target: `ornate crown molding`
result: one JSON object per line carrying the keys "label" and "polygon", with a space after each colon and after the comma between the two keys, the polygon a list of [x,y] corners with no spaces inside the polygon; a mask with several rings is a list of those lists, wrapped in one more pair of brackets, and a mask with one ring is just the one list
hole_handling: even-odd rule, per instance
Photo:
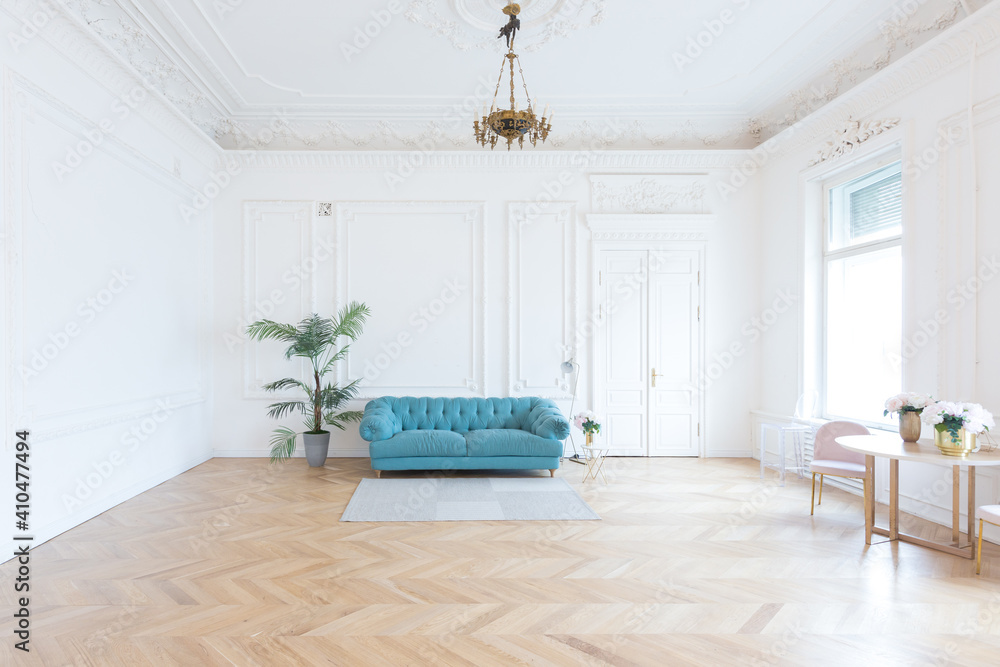
{"label": "ornate crown molding", "polygon": [[[638,170],[692,170],[696,171],[729,170],[739,167],[747,158],[747,151],[608,151],[533,151],[529,152],[439,151],[427,153],[415,169],[521,169],[525,168],[582,170],[591,169],[633,171]],[[311,170],[320,169],[384,170],[396,173],[401,161],[410,160],[415,154],[410,151],[235,151],[226,154],[225,160],[247,169]]]}
{"label": "ornate crown molding", "polygon": [[162,46],[164,40],[152,38],[152,27],[139,21],[144,12],[131,0],[117,0],[111,3],[104,0],[64,0],[62,7],[84,25],[123,61],[129,65],[140,77],[209,137],[214,136],[214,129],[222,117],[220,108],[215,105],[196,82],[190,71],[177,65],[182,59]]}
{"label": "ornate crown molding", "polygon": [[[106,33],[116,33],[123,41],[135,45],[136,29],[129,27],[128,21],[120,23],[115,17],[123,12],[117,5],[91,0],[64,0],[60,2],[41,0],[0,0],[0,8],[26,25],[39,25],[39,14],[48,17],[38,32],[55,48],[108,89],[111,94],[123,98],[130,95],[138,85],[151,92],[137,107],[137,111],[203,164],[212,164],[222,152],[219,146],[208,138],[202,129],[194,125],[188,115],[148,80],[130,59],[115,50],[106,38],[97,31],[93,23],[107,24],[117,26],[103,28]],[[99,15],[99,11],[109,13]]]}
{"label": "ornate crown molding", "polygon": [[[364,117],[377,117],[399,113],[400,107],[348,106],[324,107],[323,112],[340,120],[312,121],[296,119],[286,113],[276,118],[222,119],[215,129],[216,140],[226,149],[285,150],[307,148],[311,150],[402,150],[410,148],[426,151],[477,148],[471,133],[472,116],[448,107],[406,107],[403,120],[369,120]],[[596,149],[635,150],[668,149],[678,150],[714,148],[721,146],[739,149],[752,147],[747,123],[734,116],[691,121],[690,114],[699,112],[686,109],[660,109],[659,116],[646,105],[614,105],[611,111],[592,105],[580,105],[564,111],[559,133],[551,135],[546,144],[535,149],[577,150]],[[612,112],[615,117],[604,122],[572,119],[579,117],[601,118]],[[641,115],[641,119],[622,120]]]}
{"label": "ornate crown molding", "polygon": [[963,18],[973,15],[976,11],[973,0],[923,0],[910,4],[904,3],[894,6],[892,15],[878,24],[879,36],[861,46],[845,57],[833,60],[825,73],[804,86],[791,92],[782,100],[751,120],[750,132],[759,139],[767,139],[820,109],[850,90],[861,85],[871,76],[887,68],[896,60],[919,49],[929,39],[946,31]]}
{"label": "ornate crown molding", "polygon": [[[313,150],[401,150],[433,143],[432,150],[473,148],[464,116],[447,107],[391,106],[396,119],[387,123],[385,113],[369,105],[298,108],[257,115],[244,107],[231,113],[223,111],[222,99],[232,99],[234,91],[220,71],[207,64],[206,85],[179,54],[169,50],[170,41],[141,8],[142,0],[65,0],[55,6],[114,53],[115,66],[127,65],[181,115],[190,121],[188,130],[199,129],[224,149]],[[564,122],[548,143],[557,150],[610,149],[625,150],[730,148],[749,148],[779,135],[820,113],[826,113],[835,101],[861,100],[855,90],[869,90],[868,84],[913,56],[939,61],[929,68],[932,76],[959,55],[928,53],[928,46],[958,28],[975,33],[982,47],[994,40],[997,3],[978,0],[924,0],[909,14],[903,4],[892,9],[896,13],[880,24],[881,33],[846,57],[835,60],[825,74],[757,114],[704,117],[692,122],[690,109],[668,105],[611,104],[589,113],[563,115]],[[496,10],[488,0],[446,0],[415,0],[411,0],[406,11],[409,19],[443,35],[459,48],[498,48],[494,32],[468,40],[460,35],[468,31],[482,32],[487,15]],[[541,32],[535,35],[534,48],[601,20],[607,0],[538,0],[525,6],[525,20],[536,21]],[[846,116],[865,118],[874,106],[853,102],[849,115],[841,104],[833,125],[838,125]],[[43,0],[1,0],[20,17],[42,5]],[[331,120],[315,121],[316,113],[325,114]],[[982,5],[963,21],[961,17]]]}
{"label": "ornate crown molding", "polygon": [[974,45],[979,55],[1000,45],[1000,2],[992,2],[971,16],[874,75],[823,108],[801,120],[769,139],[756,150],[770,153],[794,151],[825,140],[842,129],[847,118],[864,118],[926,85],[930,81],[969,61]]}

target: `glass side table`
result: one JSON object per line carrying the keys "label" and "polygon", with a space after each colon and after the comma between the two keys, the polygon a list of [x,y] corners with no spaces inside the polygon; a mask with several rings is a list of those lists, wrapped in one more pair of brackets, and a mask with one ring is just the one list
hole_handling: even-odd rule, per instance
{"label": "glass side table", "polygon": [[597,482],[598,474],[605,484],[607,484],[607,480],[603,470],[603,467],[609,448],[595,445],[582,445],[586,466],[583,482],[587,482],[589,478]]}
{"label": "glass side table", "polygon": [[[760,478],[764,479],[766,467],[773,469],[779,472],[780,487],[785,485],[786,472],[795,472],[801,480],[804,472],[809,472],[809,467],[805,460],[804,449],[806,434],[813,430],[809,424],[791,423],[761,422],[759,447],[760,451]],[[767,437],[770,432],[777,433],[778,455],[774,461],[767,461]],[[786,459],[786,436],[790,438],[794,461],[794,465],[788,465]]]}

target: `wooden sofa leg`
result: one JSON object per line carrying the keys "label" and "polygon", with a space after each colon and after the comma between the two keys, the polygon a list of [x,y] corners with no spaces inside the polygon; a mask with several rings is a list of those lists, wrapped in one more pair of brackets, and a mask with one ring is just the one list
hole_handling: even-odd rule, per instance
{"label": "wooden sofa leg", "polygon": [[375,470],[374,473],[375,471],[376,478],[380,478],[381,474],[381,470]]}
{"label": "wooden sofa leg", "polygon": [[556,470],[557,469],[549,469],[550,475],[550,477],[554,477]]}

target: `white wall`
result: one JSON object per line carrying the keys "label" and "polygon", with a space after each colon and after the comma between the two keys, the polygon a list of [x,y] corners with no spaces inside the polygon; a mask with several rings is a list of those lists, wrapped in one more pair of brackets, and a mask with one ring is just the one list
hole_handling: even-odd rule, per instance
{"label": "white wall", "polygon": [[[995,335],[1000,325],[1000,280],[990,280],[966,300],[958,290],[992,257],[1000,258],[1000,195],[994,185],[1000,180],[1000,55],[1000,12],[994,4],[861,85],[793,130],[772,139],[763,148],[771,157],[758,182],[761,189],[762,302],[791,285],[808,296],[810,277],[816,275],[815,252],[819,225],[812,178],[898,143],[904,164],[904,341],[913,344],[909,354],[904,346],[904,390],[930,393],[942,399],[976,401],[1000,415],[1000,386],[994,381],[1000,367]],[[818,315],[807,298],[762,339],[759,410],[788,415],[801,392],[808,390],[810,329]],[[902,465],[901,508],[941,521],[949,521],[951,469]],[[838,124],[849,116],[859,120],[900,118],[900,126],[862,145],[855,153],[811,167],[807,165]],[[981,467],[977,490],[978,503],[996,503],[1000,494],[1000,478]],[[932,325],[937,310],[944,313],[948,323],[937,333]],[[887,497],[887,475],[882,470],[877,487],[881,498]],[[970,100],[973,104],[973,136],[969,134]],[[970,45],[977,43],[977,56],[972,66]],[[939,139],[952,136],[954,143]]]}
{"label": "white wall", "polygon": [[[209,434],[211,390],[209,337],[211,297],[209,210],[185,223],[180,206],[191,204],[218,151],[165,104],[145,89],[81,28],[63,16],[22,2],[23,17],[0,11],[0,60],[3,66],[3,282],[5,382],[3,386],[4,478],[13,481],[15,431],[30,430],[30,531],[39,543],[211,457]],[[13,518],[13,491],[9,483],[0,505],[5,515]]]}
{"label": "white wall", "polygon": [[[576,335],[590,314],[594,276],[586,214],[596,211],[590,176],[605,174],[647,174],[652,187],[670,188],[675,174],[691,174],[705,186],[704,213],[715,215],[707,252],[705,321],[708,360],[745,338],[740,329],[757,309],[756,196],[750,188],[720,197],[715,181],[728,179],[743,153],[568,153],[499,151],[467,153],[235,153],[239,175],[215,202],[215,432],[217,456],[265,455],[273,423],[264,414],[272,398],[259,390],[261,384],[297,370],[280,357],[281,345],[249,343],[241,337],[246,323],[262,316],[293,323],[312,310],[328,315],[350,298],[367,302],[374,316],[344,370],[344,377],[370,376],[362,395],[549,396],[569,410],[569,396],[558,365],[574,353]],[[707,455],[749,455],[749,412],[756,380],[755,353],[726,362],[707,392]],[[368,446],[354,430],[334,434],[330,455],[366,456]],[[584,338],[575,354],[584,367],[576,409],[590,407],[590,342]],[[633,213],[649,203],[620,196],[602,203],[599,211]],[[669,198],[654,199],[658,212],[678,212]],[[548,199],[556,200],[535,211],[531,204]],[[328,216],[319,211],[322,203],[331,204]]]}

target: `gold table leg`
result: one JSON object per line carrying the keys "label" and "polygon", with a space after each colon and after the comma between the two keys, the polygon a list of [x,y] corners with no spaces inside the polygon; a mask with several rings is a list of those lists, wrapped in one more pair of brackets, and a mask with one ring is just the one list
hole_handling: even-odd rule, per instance
{"label": "gold table leg", "polygon": [[974,551],[976,550],[975,541],[975,519],[976,505],[975,472],[975,466],[970,465],[967,469],[968,478],[967,489],[968,498],[967,499],[968,506],[967,525],[969,543]]}
{"label": "gold table leg", "polygon": [[970,559],[976,559],[978,554],[974,537],[975,525],[975,477],[974,466],[968,465],[969,544],[963,546],[960,540],[960,465],[953,466],[953,532],[954,542],[950,544],[934,542],[899,532],[898,509],[899,476],[898,469],[898,460],[890,459],[890,524],[888,529],[874,525],[875,515],[875,492],[874,457],[866,455],[865,489],[864,494],[866,537],[866,544],[870,546],[872,534],[885,536],[892,540],[896,540]]}
{"label": "gold table leg", "polygon": [[875,476],[874,472],[875,458],[873,455],[866,455],[865,460],[866,469],[864,483],[865,527],[865,541],[866,545],[871,545],[872,536],[874,527],[875,515]]}
{"label": "gold table leg", "polygon": [[960,546],[960,466],[956,465],[953,468],[953,497],[952,501],[953,519],[953,541],[956,546]]}
{"label": "gold table leg", "polygon": [[889,515],[889,540],[898,540],[899,530],[899,522],[898,518],[899,510],[899,459],[890,459],[889,463],[890,469],[890,495],[889,502],[890,506]]}

